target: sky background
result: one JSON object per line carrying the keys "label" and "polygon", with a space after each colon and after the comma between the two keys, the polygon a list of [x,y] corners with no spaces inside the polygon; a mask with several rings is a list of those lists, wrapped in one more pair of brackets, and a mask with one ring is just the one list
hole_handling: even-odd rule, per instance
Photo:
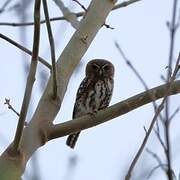
{"label": "sky background", "polygon": [[[117,41],[134,66],[139,72],[150,88],[163,84],[160,75],[166,75],[166,68],[169,54],[170,38],[166,24],[171,18],[173,1],[153,0],[143,0],[127,7],[112,11],[105,22],[116,29],[113,30],[103,27],[99,32],[72,76],[60,111],[54,123],[58,123],[72,119],[72,113],[76,92],[79,85],[84,76],[85,67],[88,61],[95,58],[101,58],[109,60],[115,65],[115,86],[111,104],[114,104],[139,93],[145,89],[128,66],[127,66],[114,45],[114,41]],[[60,138],[49,142],[35,153],[38,167],[36,170],[39,172],[39,180],[47,180],[51,179],[56,180],[121,180],[126,172],[129,165],[142,141],[145,134],[143,127],[147,128],[153,116],[153,111],[152,104],[149,104],[130,112],[111,121],[85,131],[81,134],[75,150],[71,150],[65,145],[66,137]],[[4,105],[4,99],[9,97],[14,108],[20,111],[26,80],[26,76],[24,72],[25,62],[30,62],[30,56],[22,56],[22,52],[0,38],[0,50],[1,54],[0,67],[0,82],[1,86],[0,95],[0,152],[2,153],[13,139],[15,133],[18,117]],[[56,50],[57,59],[75,31],[68,22],[63,21],[52,22],[52,26],[55,40]],[[0,26],[0,33],[4,34],[22,44],[32,50],[33,32],[33,27],[11,27]],[[171,125],[172,163],[177,176],[180,172],[179,166],[180,160],[179,152],[180,148],[179,143],[180,138],[179,127],[179,112],[174,119]],[[49,75],[48,69],[39,63],[37,76],[33,91],[33,95],[30,110],[28,114],[28,119],[31,118],[41,96],[45,83],[41,78],[42,74]],[[144,151],[134,171],[133,180],[137,179],[140,180],[145,178],[140,178],[140,174],[148,175],[151,170],[158,164],[146,151]],[[41,34],[40,55],[50,62],[50,55],[48,39],[45,25],[42,25]],[[21,11],[15,11],[11,10],[0,14],[0,22],[20,22]],[[164,156],[163,151],[155,135],[152,134],[146,147],[159,155],[164,163]],[[52,1],[48,1],[49,9],[51,17],[61,16],[62,14],[56,5]],[[73,12],[83,11],[74,1],[63,1],[65,5],[70,7]],[[172,114],[179,105],[180,96],[176,95],[171,98],[171,106]],[[174,55],[174,63],[178,55],[180,34],[179,29],[176,36]],[[26,172],[24,176],[24,180],[29,180],[33,170],[31,160],[27,165]],[[149,178],[155,180],[160,178],[166,179],[162,171],[159,169]],[[27,17],[27,21],[33,20],[33,2],[26,11]],[[88,8],[89,0],[81,0],[80,2]],[[25,35],[26,39],[22,42],[22,35]],[[0,8],[4,2],[5,0],[0,1]],[[15,4],[22,1],[15,1],[10,4]],[[42,10],[42,18],[44,17]]]}

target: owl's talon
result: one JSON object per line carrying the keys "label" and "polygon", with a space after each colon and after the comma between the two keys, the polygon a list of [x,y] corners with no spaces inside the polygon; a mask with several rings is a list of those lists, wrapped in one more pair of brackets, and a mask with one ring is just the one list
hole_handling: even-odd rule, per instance
{"label": "owl's talon", "polygon": [[99,111],[95,110],[92,112],[90,112],[87,114],[94,117],[97,113]]}

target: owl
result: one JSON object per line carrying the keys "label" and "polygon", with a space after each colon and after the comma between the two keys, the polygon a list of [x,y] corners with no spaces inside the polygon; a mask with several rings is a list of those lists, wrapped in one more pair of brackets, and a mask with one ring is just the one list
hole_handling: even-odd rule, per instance
{"label": "owl", "polygon": [[[113,90],[114,82],[113,78],[114,76],[114,67],[112,63],[106,60],[102,59],[94,59],[89,62],[86,67],[86,75],[82,82],[81,83],[77,92],[76,99],[73,112],[73,118],[76,118],[84,115],[97,113],[96,112],[105,108],[109,105],[111,98]],[[75,132],[77,133],[70,134],[67,139],[66,143],[70,148],[74,148],[78,138],[80,134],[80,132]]]}

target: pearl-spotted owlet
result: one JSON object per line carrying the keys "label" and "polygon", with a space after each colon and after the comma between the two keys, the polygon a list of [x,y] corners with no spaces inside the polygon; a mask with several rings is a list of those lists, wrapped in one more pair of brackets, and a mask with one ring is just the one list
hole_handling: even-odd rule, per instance
{"label": "pearl-spotted owlet", "polygon": [[[96,112],[105,108],[109,105],[111,99],[114,83],[113,76],[114,78],[114,67],[112,63],[106,60],[102,59],[94,59],[89,62],[86,67],[86,75],[82,82],[81,83],[77,92],[76,99],[73,112],[73,118],[75,118],[88,114],[96,113]],[[70,134],[67,139],[66,143],[69,147],[74,148],[77,140],[79,136],[80,132]]]}

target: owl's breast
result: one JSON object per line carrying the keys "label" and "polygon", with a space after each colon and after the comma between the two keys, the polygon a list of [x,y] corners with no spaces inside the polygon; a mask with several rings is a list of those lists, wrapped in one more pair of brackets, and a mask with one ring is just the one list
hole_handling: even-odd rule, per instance
{"label": "owl's breast", "polygon": [[84,91],[83,95],[79,98],[77,103],[76,106],[76,117],[79,116],[81,116],[89,113],[93,113],[108,106],[110,101],[111,96],[113,87],[113,84],[107,79],[104,80],[99,80],[92,85],[88,90]]}

